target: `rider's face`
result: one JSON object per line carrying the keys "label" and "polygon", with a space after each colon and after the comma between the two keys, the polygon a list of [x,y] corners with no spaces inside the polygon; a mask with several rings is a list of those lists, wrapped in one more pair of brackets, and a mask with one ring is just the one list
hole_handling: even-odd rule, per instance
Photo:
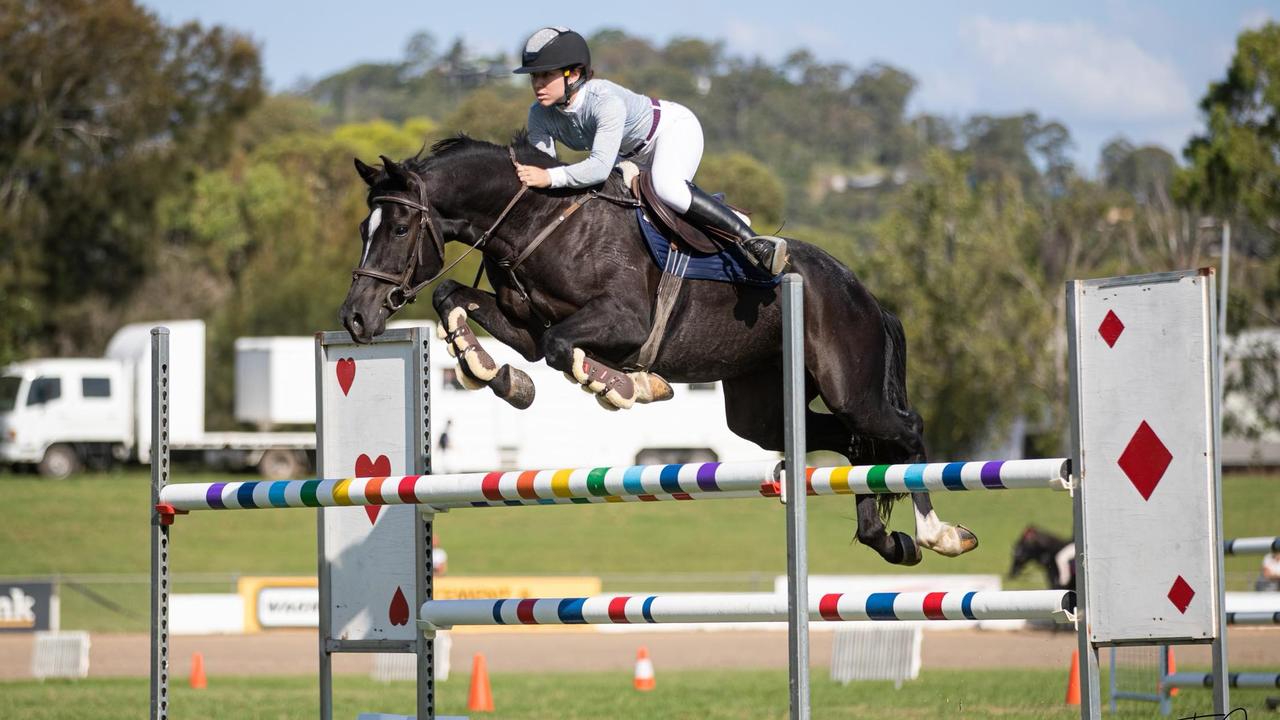
{"label": "rider's face", "polygon": [[564,71],[559,70],[536,72],[530,74],[531,85],[537,100],[543,107],[549,107],[561,101],[564,97],[566,82],[572,83],[580,77],[581,69],[572,69],[567,79],[564,75]]}

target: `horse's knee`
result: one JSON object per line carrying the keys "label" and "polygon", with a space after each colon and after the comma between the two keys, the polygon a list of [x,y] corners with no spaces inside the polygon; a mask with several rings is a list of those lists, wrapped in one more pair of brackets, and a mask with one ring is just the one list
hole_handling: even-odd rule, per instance
{"label": "horse's knee", "polygon": [[443,305],[454,292],[461,288],[466,287],[454,280],[450,279],[446,279],[440,283],[432,293],[432,305],[438,309]]}
{"label": "horse's knee", "polygon": [[559,337],[555,334],[549,332],[543,336],[543,354],[548,365],[553,368],[565,372],[570,372],[572,367],[573,351],[573,343],[565,338]]}

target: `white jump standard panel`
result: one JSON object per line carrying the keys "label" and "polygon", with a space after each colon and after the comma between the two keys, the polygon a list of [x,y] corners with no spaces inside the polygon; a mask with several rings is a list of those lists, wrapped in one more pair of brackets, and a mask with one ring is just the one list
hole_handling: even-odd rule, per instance
{"label": "white jump standard panel", "polygon": [[[1090,706],[1098,702],[1098,688],[1089,687],[1096,677],[1096,647],[1121,644],[1214,643],[1215,671],[1225,664],[1222,604],[1222,554],[1215,360],[1217,353],[1212,270],[1203,270],[1069,283],[1073,434],[1076,499],[1077,586],[1084,626],[1081,638],[1082,701]],[[1225,713],[1226,692],[1215,698],[1215,710]]]}

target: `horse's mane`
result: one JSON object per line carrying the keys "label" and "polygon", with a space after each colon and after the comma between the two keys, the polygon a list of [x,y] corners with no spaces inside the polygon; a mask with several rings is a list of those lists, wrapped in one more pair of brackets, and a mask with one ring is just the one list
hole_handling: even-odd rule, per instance
{"label": "horse's mane", "polygon": [[[421,173],[439,162],[450,161],[469,157],[482,156],[509,162],[508,147],[471,137],[463,132],[438,141],[430,146],[429,150],[425,147],[414,156],[405,160],[404,164],[416,172]],[[516,157],[520,163],[544,167],[551,167],[565,164],[537,149],[529,140],[527,130],[522,129],[513,136],[510,147],[514,148]]]}

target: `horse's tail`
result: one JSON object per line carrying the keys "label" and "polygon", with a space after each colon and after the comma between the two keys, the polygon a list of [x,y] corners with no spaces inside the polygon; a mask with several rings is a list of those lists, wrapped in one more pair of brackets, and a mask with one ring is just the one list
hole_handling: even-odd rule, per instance
{"label": "horse's tail", "polygon": [[[884,364],[884,395],[891,407],[902,415],[912,429],[920,435],[923,431],[923,422],[920,416],[910,407],[907,392],[906,353],[905,332],[899,319],[890,312],[882,307],[881,316],[885,337]],[[887,523],[894,503],[904,494],[888,494],[878,496],[878,511]]]}
{"label": "horse's tail", "polygon": [[912,412],[907,398],[906,385],[906,346],[904,329],[898,318],[890,312],[882,308],[881,315],[885,336],[885,364],[884,387],[885,395],[895,409],[905,412]]}

